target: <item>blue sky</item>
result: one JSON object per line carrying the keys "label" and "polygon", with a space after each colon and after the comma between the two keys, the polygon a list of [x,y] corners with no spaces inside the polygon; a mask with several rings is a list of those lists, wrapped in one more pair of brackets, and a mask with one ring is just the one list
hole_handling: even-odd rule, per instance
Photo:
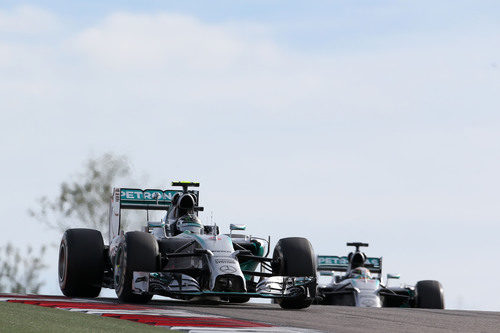
{"label": "blue sky", "polygon": [[[96,2],[37,1],[23,3],[4,1],[0,6],[0,141],[3,187],[11,190],[0,195],[1,223],[0,243],[16,238],[20,245],[60,239],[60,235],[36,224],[24,214],[40,195],[56,195],[60,183],[78,172],[84,159],[109,151],[129,156],[136,175],[149,175],[143,187],[161,187],[176,179],[200,180],[207,212],[214,211],[218,224],[247,223],[251,233],[279,238],[294,235],[308,236],[319,254],[343,254],[347,240],[370,242],[370,255],[383,255],[387,272],[399,272],[408,283],[431,278],[440,279],[445,286],[448,307],[458,308],[500,310],[500,301],[464,288],[463,284],[483,280],[482,270],[463,269],[472,266],[484,267],[492,265],[485,253],[497,253],[496,236],[499,232],[500,142],[500,41],[499,5],[494,1],[395,2],[342,1],[294,2],[275,1],[169,2]],[[57,259],[54,252],[46,258],[54,264],[47,276],[46,292],[58,292],[53,270]],[[20,240],[17,236],[19,219],[31,227]],[[500,266],[488,267],[491,276],[500,275]],[[495,284],[491,292],[500,293]]]}
{"label": "blue sky", "polygon": [[[412,3],[399,1],[379,1],[375,3],[368,1],[315,1],[313,5],[303,1],[265,1],[125,1],[34,1],[25,3],[48,10],[71,22],[73,26],[86,25],[97,22],[113,12],[130,12],[151,14],[162,11],[191,15],[209,23],[238,21],[242,22],[249,21],[272,27],[273,37],[284,43],[301,48],[305,46],[316,48],[333,48],[332,42],[356,48],[361,44],[372,48],[379,42],[398,36],[402,38],[427,33],[437,34],[452,31],[467,34],[488,25],[498,26],[497,14],[500,6],[497,1],[444,1],[440,2],[422,1]],[[19,1],[5,0],[3,7],[7,9],[19,6]]]}

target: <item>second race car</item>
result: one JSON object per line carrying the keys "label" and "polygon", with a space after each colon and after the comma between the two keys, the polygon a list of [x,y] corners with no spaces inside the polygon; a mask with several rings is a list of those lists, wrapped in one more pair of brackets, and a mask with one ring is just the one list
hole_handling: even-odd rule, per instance
{"label": "second race car", "polygon": [[399,275],[387,275],[386,284],[382,284],[382,257],[368,257],[360,251],[360,247],[367,247],[368,243],[353,242],[346,245],[355,247],[355,251],[346,256],[317,256],[317,268],[320,275],[332,277],[329,283],[318,285],[318,292],[317,303],[325,305],[339,305],[365,307],[412,307],[421,308],[444,309],[444,299],[442,286],[438,281],[432,280],[419,281],[415,286],[403,285],[399,287],[387,287],[388,279],[399,279]]}

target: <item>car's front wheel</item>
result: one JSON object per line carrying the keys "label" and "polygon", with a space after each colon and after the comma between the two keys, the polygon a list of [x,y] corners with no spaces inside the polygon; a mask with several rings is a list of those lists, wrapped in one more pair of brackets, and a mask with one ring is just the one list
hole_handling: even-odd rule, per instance
{"label": "car's front wheel", "polygon": [[441,283],[437,281],[433,280],[425,280],[417,282],[415,287],[416,299],[416,308],[439,309],[444,309],[444,300],[443,289]]}
{"label": "car's front wheel", "polygon": [[[275,247],[273,255],[273,275],[289,276],[294,277],[312,277],[316,276],[316,269],[314,252],[311,244],[307,239],[299,237],[292,237],[279,240]],[[315,287],[310,296],[303,294],[295,297],[276,299],[280,306],[285,309],[298,309],[305,308],[310,306],[315,295]]]}
{"label": "car's front wheel", "polygon": [[132,291],[133,275],[133,271],[153,272],[157,271],[157,267],[159,252],[158,243],[152,234],[144,232],[135,231],[126,233],[124,241],[119,246],[115,257],[114,274],[115,291],[120,301],[131,303],[146,303],[151,300],[152,294],[137,294]]}

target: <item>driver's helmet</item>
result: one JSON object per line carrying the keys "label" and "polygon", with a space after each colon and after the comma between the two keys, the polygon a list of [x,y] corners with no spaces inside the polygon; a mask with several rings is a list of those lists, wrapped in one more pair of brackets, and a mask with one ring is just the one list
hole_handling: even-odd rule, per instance
{"label": "driver's helmet", "polygon": [[350,275],[352,278],[363,279],[371,279],[372,277],[371,273],[370,272],[367,268],[363,267],[356,267],[358,268],[354,268],[351,272]]}
{"label": "driver's helmet", "polygon": [[200,220],[196,215],[192,214],[187,214],[177,219],[176,226],[177,230],[181,233],[187,231],[196,234],[200,234],[202,233],[203,225],[202,225]]}

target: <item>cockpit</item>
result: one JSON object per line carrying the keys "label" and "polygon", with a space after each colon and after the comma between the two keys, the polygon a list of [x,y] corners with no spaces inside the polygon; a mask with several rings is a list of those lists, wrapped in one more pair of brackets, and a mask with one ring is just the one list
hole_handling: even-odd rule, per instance
{"label": "cockpit", "polygon": [[350,271],[349,278],[358,279],[372,279],[372,276],[370,272],[367,268],[363,267],[357,267]]}
{"label": "cockpit", "polygon": [[165,220],[165,231],[168,236],[174,236],[187,231],[196,234],[202,234],[204,229],[203,225],[198,217],[198,210],[202,207],[197,207],[197,197],[196,193],[184,191],[183,193],[176,193],[172,199],[171,206],[168,211]]}
{"label": "cockpit", "polygon": [[176,229],[178,233],[188,232],[196,234],[202,234],[203,226],[200,219],[195,215],[193,214],[187,214],[183,216],[182,216],[177,219],[176,225]]}

